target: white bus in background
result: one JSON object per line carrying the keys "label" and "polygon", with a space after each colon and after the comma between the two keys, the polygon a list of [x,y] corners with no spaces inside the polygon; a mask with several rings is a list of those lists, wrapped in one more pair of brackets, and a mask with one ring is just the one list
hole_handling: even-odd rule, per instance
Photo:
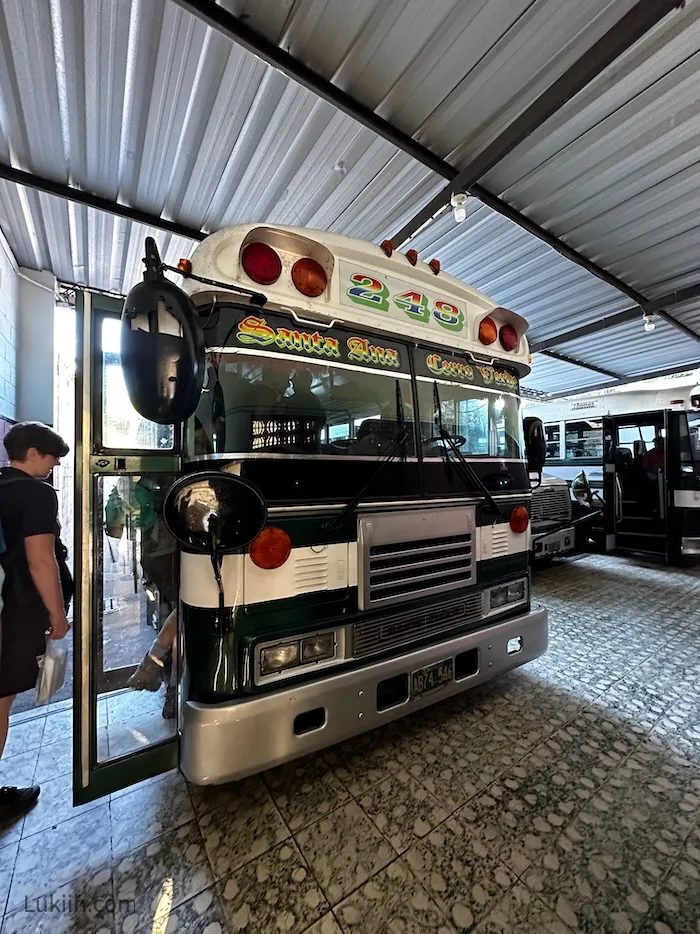
{"label": "white bus in background", "polygon": [[[641,382],[622,387],[581,394],[551,401],[523,400],[523,416],[536,416],[543,421],[547,451],[545,471],[550,475],[558,477],[570,483],[584,470],[592,490],[603,490],[603,416],[666,410],[689,411],[695,408],[690,398],[697,393],[700,374],[695,371],[672,378],[663,378]],[[645,440],[649,446],[654,442],[651,437]]]}

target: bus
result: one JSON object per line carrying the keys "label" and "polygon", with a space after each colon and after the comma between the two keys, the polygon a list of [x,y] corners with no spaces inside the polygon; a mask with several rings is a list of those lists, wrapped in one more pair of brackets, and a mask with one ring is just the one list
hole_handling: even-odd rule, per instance
{"label": "bus", "polygon": [[543,422],[546,441],[546,473],[571,483],[584,470],[591,488],[598,491],[603,490],[603,417],[641,412],[668,411],[695,411],[691,400],[696,391],[698,381],[697,374],[690,373],[685,377],[679,377],[673,380],[652,380],[632,386],[583,394],[551,401],[525,400],[523,410],[525,414],[540,418]]}
{"label": "bus", "polygon": [[591,529],[591,537],[608,552],[644,554],[674,564],[700,556],[700,389],[692,373],[686,380],[667,389],[621,391],[600,396],[557,403],[533,405],[528,411],[543,416],[547,451],[546,470],[570,481],[573,499],[585,505],[602,504],[601,517]]}
{"label": "bus", "polygon": [[[194,785],[219,784],[245,777],[379,727],[531,661],[547,651],[547,611],[530,600],[530,471],[542,471],[545,441],[537,418],[522,424],[519,382],[531,367],[524,319],[417,256],[319,231],[264,225],[243,225],[214,232],[174,268],[163,263],[153,240],[147,240],[144,277],[123,302],[87,292],[80,295],[82,361],[77,382],[79,412],[77,508],[83,520],[78,543],[76,649],[75,801],[80,803],[177,765]],[[106,665],[103,647],[114,642],[105,590],[119,586],[116,607],[152,622],[178,608],[176,649],[178,716],[173,724],[153,713],[127,737],[104,736],[99,705],[123,689],[134,670],[134,656]],[[105,377],[105,362],[114,364],[114,328],[120,328],[121,389]],[[123,526],[134,530],[121,565],[112,545]],[[117,522],[113,496],[110,527],[103,527],[115,487],[129,522]],[[163,599],[170,568],[175,598]],[[165,272],[183,276],[179,286]]]}

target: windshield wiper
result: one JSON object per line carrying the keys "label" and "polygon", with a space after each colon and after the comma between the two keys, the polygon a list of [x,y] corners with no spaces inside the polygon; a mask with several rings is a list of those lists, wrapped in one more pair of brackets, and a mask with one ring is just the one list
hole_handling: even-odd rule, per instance
{"label": "windshield wiper", "polygon": [[403,460],[406,455],[406,447],[410,437],[410,432],[406,425],[400,384],[397,378],[396,383],[396,419],[399,431],[397,436],[390,445],[384,457],[377,466],[361,489],[343,508],[338,514],[329,521],[322,524],[325,530],[330,531],[336,527],[350,514],[355,510],[367,490],[382,472],[384,468],[400,454]]}
{"label": "windshield wiper", "polygon": [[[503,519],[507,518],[490,492],[473,468],[465,458],[456,442],[455,437],[444,427],[438,385],[435,380],[433,393],[439,437],[447,446],[442,449],[447,463],[452,465],[462,482],[481,493],[494,513]],[[450,450],[457,460],[453,462],[449,460]]]}

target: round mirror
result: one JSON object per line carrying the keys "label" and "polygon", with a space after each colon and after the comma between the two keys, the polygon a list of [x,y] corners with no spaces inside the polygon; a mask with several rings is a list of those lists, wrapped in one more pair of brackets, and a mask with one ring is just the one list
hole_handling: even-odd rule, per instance
{"label": "round mirror", "polygon": [[542,421],[538,418],[534,417],[528,417],[523,419],[523,427],[527,462],[529,471],[533,473],[541,473],[545,463],[546,455],[546,443]]}
{"label": "round mirror", "polygon": [[174,283],[158,275],[138,284],[127,294],[121,319],[121,362],[125,382],[131,403],[138,413],[148,420],[161,424],[178,424],[190,417],[198,406],[205,373],[205,351],[203,334],[196,321],[196,312],[189,296]]}
{"label": "round mirror", "polygon": [[216,471],[208,471],[180,477],[168,490],[163,503],[163,517],[168,530],[184,549],[190,552],[210,555],[221,555],[234,552],[247,545],[257,537],[265,525],[267,514],[267,506],[261,493],[254,485],[239,477]]}

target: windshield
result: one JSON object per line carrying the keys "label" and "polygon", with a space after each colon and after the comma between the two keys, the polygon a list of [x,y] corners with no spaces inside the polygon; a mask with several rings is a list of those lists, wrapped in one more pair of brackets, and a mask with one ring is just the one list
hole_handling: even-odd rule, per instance
{"label": "windshield", "polygon": [[[412,420],[411,381],[408,374],[378,372],[339,364],[300,360],[287,356],[234,350],[210,355],[206,382],[198,410],[190,426],[187,449],[196,456],[217,453],[258,454],[342,455],[356,457],[383,457],[397,438],[402,416],[409,429]],[[410,430],[411,438],[404,453],[415,454]]]}
{"label": "windshield", "polygon": [[441,456],[440,421],[444,430],[457,439],[457,445],[464,456],[477,456],[507,458],[521,458],[523,449],[522,428],[519,397],[503,393],[437,381],[440,413],[436,410],[435,380],[419,377],[417,383],[421,433],[424,457]]}
{"label": "windshield", "polygon": [[[506,368],[476,362],[467,357],[415,345],[410,347],[390,335],[370,336],[341,325],[314,330],[272,310],[256,316],[237,306],[222,306],[212,315],[214,322],[209,329],[206,380],[198,408],[186,431],[186,453],[194,457],[222,455],[382,458],[390,454],[416,458],[418,439],[423,458],[444,458],[434,394],[437,384],[442,428],[459,439],[460,453],[473,457],[523,458],[522,428],[516,375]],[[408,441],[396,451],[403,426]]]}

